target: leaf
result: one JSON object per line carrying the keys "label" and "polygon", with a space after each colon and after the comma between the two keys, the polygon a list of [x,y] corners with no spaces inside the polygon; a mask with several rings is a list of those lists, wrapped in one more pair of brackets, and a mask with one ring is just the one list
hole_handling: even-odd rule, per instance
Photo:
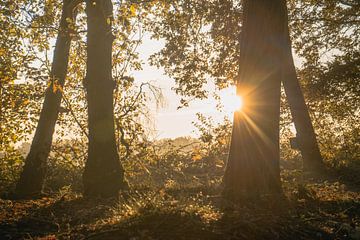
{"label": "leaf", "polygon": [[202,159],[202,156],[199,154],[197,154],[193,156],[192,159],[193,161],[197,161]]}
{"label": "leaf", "polygon": [[57,89],[57,86],[54,82],[53,87],[53,93],[56,93]]}
{"label": "leaf", "polygon": [[131,16],[135,16],[136,14],[136,8],[135,4],[133,4],[130,6],[130,10]]}

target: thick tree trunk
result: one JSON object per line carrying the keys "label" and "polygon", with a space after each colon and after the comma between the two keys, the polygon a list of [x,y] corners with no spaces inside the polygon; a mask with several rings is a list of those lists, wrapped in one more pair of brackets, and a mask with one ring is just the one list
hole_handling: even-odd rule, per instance
{"label": "thick tree trunk", "polygon": [[63,0],[62,14],[60,22],[59,31],[56,42],[50,78],[51,84],[46,90],[43,105],[33,141],[29,153],[26,158],[25,165],[21,174],[15,190],[16,196],[22,198],[35,196],[41,193],[46,172],[47,159],[50,151],[55,126],[58,116],[62,95],[61,91],[55,91],[54,85],[63,87],[66,78],[69,55],[71,40],[69,22],[67,19],[74,19],[73,7],[74,8],[74,0]]}
{"label": "thick tree trunk", "polygon": [[[282,80],[289,105],[297,133],[297,139],[299,143],[299,147],[303,158],[303,165],[305,170],[320,170],[323,166],[323,160],[318,146],[314,129],[312,125],[307,106],[306,105],[297,76],[291,49],[291,42],[289,32],[287,16],[286,16],[284,37],[286,42],[284,50],[283,62],[283,73]],[[286,8],[286,4],[284,3],[284,8]]]}
{"label": "thick tree trunk", "polygon": [[241,48],[239,81],[237,86],[238,92],[244,99],[244,106],[241,112],[235,112],[229,157],[224,178],[224,194],[231,199],[236,200],[249,197],[257,197],[264,194],[281,194],[279,158],[279,127],[280,105],[281,67],[281,59],[284,26],[283,21],[285,13],[281,7],[282,0],[245,0],[244,5],[244,13],[243,28],[241,38]]}
{"label": "thick tree trunk", "polygon": [[111,0],[94,0],[86,2],[86,8],[88,29],[87,46],[87,75],[84,83],[87,91],[89,126],[89,143],[88,156],[83,177],[84,187],[84,195],[89,197],[98,196],[105,197],[117,195],[119,190],[125,187],[124,175],[122,166],[121,166],[116,146],[113,109],[113,92],[115,84],[112,78],[112,44],[114,37],[111,32],[112,4]]}

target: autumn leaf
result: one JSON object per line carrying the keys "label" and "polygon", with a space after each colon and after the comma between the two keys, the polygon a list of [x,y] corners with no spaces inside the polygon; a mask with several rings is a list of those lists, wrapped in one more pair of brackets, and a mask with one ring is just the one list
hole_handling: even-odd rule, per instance
{"label": "autumn leaf", "polygon": [[196,154],[192,156],[192,160],[194,161],[198,161],[202,159],[202,156],[200,154]]}
{"label": "autumn leaf", "polygon": [[130,6],[130,10],[131,16],[135,16],[136,14],[136,8],[135,4],[133,4]]}

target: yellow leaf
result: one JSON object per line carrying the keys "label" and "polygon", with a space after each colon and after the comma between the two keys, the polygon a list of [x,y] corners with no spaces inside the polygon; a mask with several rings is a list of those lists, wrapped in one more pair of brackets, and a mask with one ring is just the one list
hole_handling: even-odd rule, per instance
{"label": "yellow leaf", "polygon": [[135,4],[132,4],[130,7],[131,16],[135,16],[136,14],[136,8]]}
{"label": "yellow leaf", "polygon": [[10,34],[16,34],[16,29],[12,28],[10,28],[9,32],[10,30]]}
{"label": "yellow leaf", "polygon": [[50,88],[52,83],[52,82],[50,78],[47,84],[47,88]]}
{"label": "yellow leaf", "polygon": [[159,191],[159,195],[162,197],[163,197],[167,194],[166,193],[164,189],[162,189]]}
{"label": "yellow leaf", "polygon": [[14,134],[14,136],[13,134],[11,138],[13,142],[16,142],[17,138],[18,137]]}
{"label": "yellow leaf", "polygon": [[193,161],[197,161],[202,159],[202,156],[199,154],[197,154],[193,156],[192,159]]}

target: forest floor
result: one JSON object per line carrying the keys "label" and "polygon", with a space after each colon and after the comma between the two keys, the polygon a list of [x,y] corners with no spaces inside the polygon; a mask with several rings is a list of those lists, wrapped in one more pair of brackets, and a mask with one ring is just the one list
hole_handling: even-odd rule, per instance
{"label": "forest floor", "polygon": [[[170,181],[163,187],[154,188],[144,187],[138,187],[125,194],[121,194],[120,199],[101,199],[93,200],[85,199],[81,195],[65,189],[59,192],[34,200],[10,200],[0,199],[0,239],[129,239],[133,240],[142,239],[321,239],[360,239],[360,188],[356,187],[357,184],[345,182],[336,174],[319,176],[299,174],[298,170],[282,170],[282,176],[285,198],[280,200],[265,200],[257,202],[249,202],[238,205],[228,202],[221,197],[221,188],[217,183],[197,184],[178,184]],[[202,178],[193,172],[191,178]]]}

